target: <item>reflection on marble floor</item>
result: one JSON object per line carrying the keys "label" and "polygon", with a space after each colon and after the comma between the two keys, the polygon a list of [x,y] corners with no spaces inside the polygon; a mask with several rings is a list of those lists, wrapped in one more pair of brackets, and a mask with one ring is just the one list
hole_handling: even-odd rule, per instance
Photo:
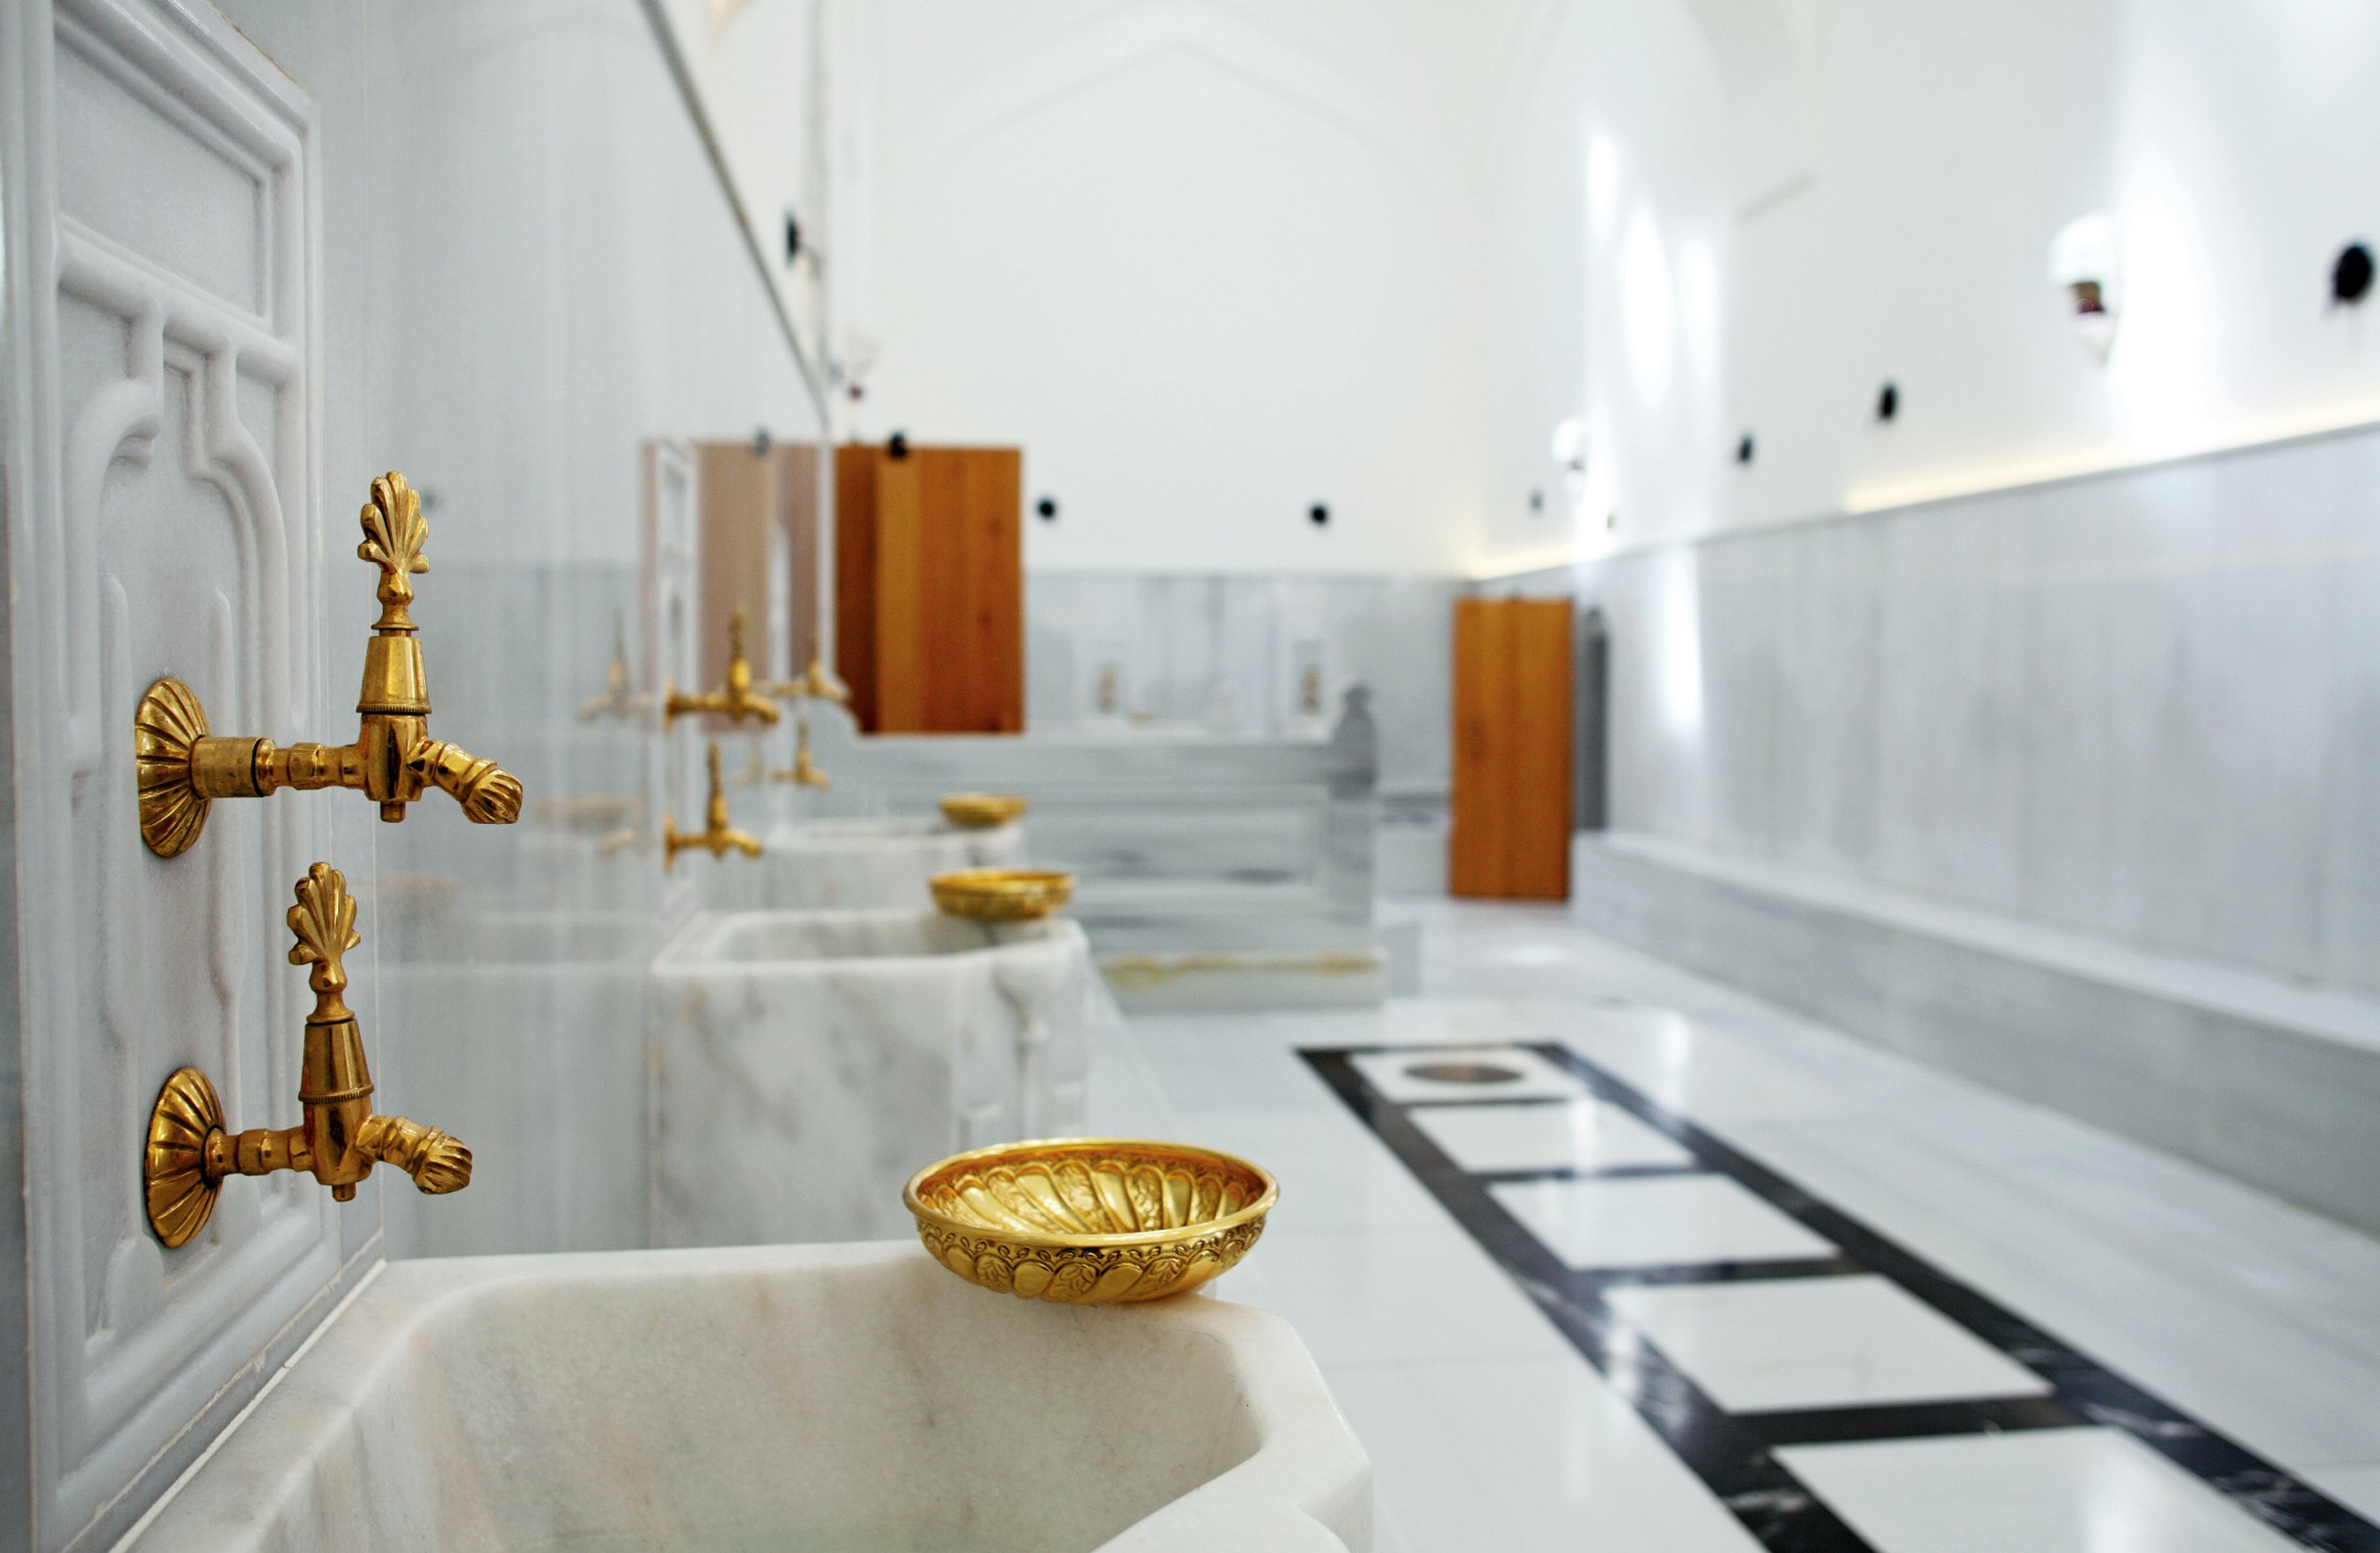
{"label": "reflection on marble floor", "polygon": [[[1383,1553],[1463,1548],[1750,1549],[1761,1545],[1461,1226],[1297,1057],[1302,1048],[1556,1043],[2369,1519],[2380,1505],[2380,1243],[2199,1169],[1902,1061],[1591,937],[1548,909],[1436,905],[1404,909],[1425,919],[1425,995],[1376,1010],[1140,1019],[1104,1038],[1091,1073],[1092,1128],[1187,1135],[1263,1159],[1281,1178],[1283,1199],[1263,1249],[1225,1279],[1221,1293],[1289,1315],[1319,1359],[1379,1469]],[[2033,1429],[2017,1435],[1791,1448],[1791,1468],[1882,1553],[1982,1553],[1985,1549],[2242,1549],[2295,1546],[2129,1437],[2092,1429]],[[2020,1390],[2022,1373],[1851,1278],[1803,1278],[1767,1317],[1788,1340],[1766,1355],[1737,1346],[1774,1288],[1738,1282],[1727,1324],[1671,1290],[1628,1291],[1706,1386],[1759,1407],[1781,1396]],[[1573,1094],[1508,1131],[1436,1118],[1432,1137],[1465,1170],[1624,1169],[1646,1185],[1678,1179],[1659,1136],[1633,1133]],[[1863,1326],[1888,1334],[1891,1365],[1847,1371],[1838,1338]]]}

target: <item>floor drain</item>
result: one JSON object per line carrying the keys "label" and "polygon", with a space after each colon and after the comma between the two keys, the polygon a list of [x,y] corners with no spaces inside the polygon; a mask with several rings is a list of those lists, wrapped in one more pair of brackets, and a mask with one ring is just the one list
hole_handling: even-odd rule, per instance
{"label": "floor drain", "polygon": [[1431,1082],[1456,1084],[1491,1085],[1520,1082],[1525,1075],[1515,1069],[1488,1063],[1454,1061],[1419,1063],[1409,1066],[1403,1070],[1408,1077]]}

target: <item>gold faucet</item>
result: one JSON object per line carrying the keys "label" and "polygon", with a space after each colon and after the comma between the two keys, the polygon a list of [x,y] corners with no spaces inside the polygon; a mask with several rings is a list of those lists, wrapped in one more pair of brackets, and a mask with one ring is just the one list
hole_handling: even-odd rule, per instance
{"label": "gold faucet", "polygon": [[707,850],[717,859],[732,849],[748,857],[757,858],[762,854],[762,843],[751,834],[730,826],[728,806],[721,773],[719,743],[713,740],[709,746],[709,794],[705,829],[698,833],[679,833],[672,817],[665,815],[663,836],[665,870],[674,870],[675,856],[682,850]]}
{"label": "gold faucet", "polygon": [[577,714],[580,722],[592,722],[606,716],[625,720],[647,708],[650,699],[633,691],[626,650],[625,609],[615,609],[614,651],[607,671],[607,689],[604,694],[582,703]]}
{"label": "gold faucet", "polygon": [[848,704],[849,689],[824,666],[816,634],[813,630],[808,665],[803,674],[794,679],[773,682],[762,687],[763,693],[774,696],[806,700],[821,700]]}
{"label": "gold faucet", "polygon": [[797,722],[795,762],[792,767],[771,773],[771,779],[823,789],[832,786],[831,778],[814,764],[811,755],[810,731],[808,720],[806,715]]}
{"label": "gold faucet", "polygon": [[695,695],[668,689],[665,700],[665,715],[669,723],[685,715],[709,713],[739,722],[749,716],[769,727],[779,721],[780,712],[772,701],[754,691],[751,668],[745,649],[746,611],[739,607],[733,611],[729,622],[730,657],[723,686],[717,691]]}
{"label": "gold faucet", "polygon": [[442,1131],[372,1111],[371,1082],[357,1018],[345,1003],[344,952],[361,942],[354,928],[356,904],[340,872],[319,861],[296,886],[297,902],[285,918],[297,940],[288,956],[291,964],[312,966],[308,982],[317,1002],[306,1023],[298,1094],[304,1118],[298,1127],[226,1132],[220,1098],[209,1079],[197,1068],[182,1067],[166,1082],[149,1119],[144,1172],[147,1212],[152,1228],[169,1248],[184,1245],[205,1225],[224,1180],[234,1173],[259,1177],[285,1169],[310,1173],[344,1203],[379,1162],[407,1171],[424,1193],[445,1193],[468,1186],[472,1169],[469,1148]]}
{"label": "gold faucet", "polygon": [[268,739],[212,736],[196,692],[176,679],[161,679],[148,689],[135,717],[141,834],[152,850],[162,857],[176,856],[196,841],[214,799],[265,796],[284,787],[304,790],[333,787],[358,789],[378,802],[383,822],[402,822],[407,805],[433,785],[454,797],[475,824],[511,824],[518,817],[523,798],[520,782],[499,765],[427,735],[429,705],[421,649],[407,608],[415,596],[409,578],[429,569],[422,552],[428,532],[417,495],[400,473],[391,472],[371,483],[371,500],[361,508],[362,543],[356,553],[382,571],[376,594],[382,607],[366,649],[357,742],[334,748],[305,741],[280,750]]}

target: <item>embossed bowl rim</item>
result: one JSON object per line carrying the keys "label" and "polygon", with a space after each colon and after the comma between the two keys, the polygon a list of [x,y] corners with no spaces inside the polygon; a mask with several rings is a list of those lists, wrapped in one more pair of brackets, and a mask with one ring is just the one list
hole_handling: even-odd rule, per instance
{"label": "embossed bowl rim", "polygon": [[1073,888],[1076,877],[1069,871],[994,867],[980,867],[946,872],[930,875],[929,884],[936,888],[986,896],[1037,893]]}
{"label": "embossed bowl rim", "polygon": [[[953,1232],[1019,1245],[1055,1249],[1088,1249],[1145,1246],[1186,1242],[1262,1218],[1278,1202],[1278,1184],[1271,1173],[1244,1158],[1221,1151],[1160,1140],[1111,1137],[1037,1139],[996,1144],[949,1156],[917,1171],[904,1189],[904,1203],[912,1214]],[[1068,1156],[1099,1152],[1140,1154],[1155,1165],[1162,1157],[1215,1164],[1246,1171],[1263,1184],[1257,1198],[1230,1215],[1177,1228],[1119,1233],[1065,1234],[1001,1228],[947,1215],[925,1204],[919,1190],[929,1180],[965,1166],[1050,1162]]]}
{"label": "embossed bowl rim", "polygon": [[1015,816],[1020,816],[1030,810],[1030,799],[1025,795],[973,791],[944,794],[937,802],[947,818],[953,808],[964,810],[1014,810]]}

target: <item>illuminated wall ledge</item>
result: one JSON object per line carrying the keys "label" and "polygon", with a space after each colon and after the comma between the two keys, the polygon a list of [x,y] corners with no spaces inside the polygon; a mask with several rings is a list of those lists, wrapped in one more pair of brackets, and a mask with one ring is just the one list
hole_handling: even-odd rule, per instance
{"label": "illuminated wall ledge", "polygon": [[1574,841],[1572,915],[1598,934],[1723,981],[1857,1037],[2196,1162],[2370,1230],[2380,1231],[2380,1155],[2368,1146],[2369,1118],[2380,1104],[2380,1001],[2315,990],[2241,968],[2133,948],[2109,940],[1931,899],[1841,875],[1644,835],[1585,832]]}
{"label": "illuminated wall ledge", "polygon": [[1475,581],[1564,564],[1593,565],[1615,558],[1897,513],[1911,513],[1984,496],[2054,488],[2380,432],[2380,404],[2365,403],[2336,419],[2301,418],[2279,431],[2268,426],[2255,434],[2146,457],[2082,457],[2014,463],[1989,470],[1912,479],[1855,489],[1838,509],[1720,526],[1707,526],[1633,540],[1615,539],[1610,544],[1571,553],[1570,561],[1538,558],[1523,565],[1465,572]]}

